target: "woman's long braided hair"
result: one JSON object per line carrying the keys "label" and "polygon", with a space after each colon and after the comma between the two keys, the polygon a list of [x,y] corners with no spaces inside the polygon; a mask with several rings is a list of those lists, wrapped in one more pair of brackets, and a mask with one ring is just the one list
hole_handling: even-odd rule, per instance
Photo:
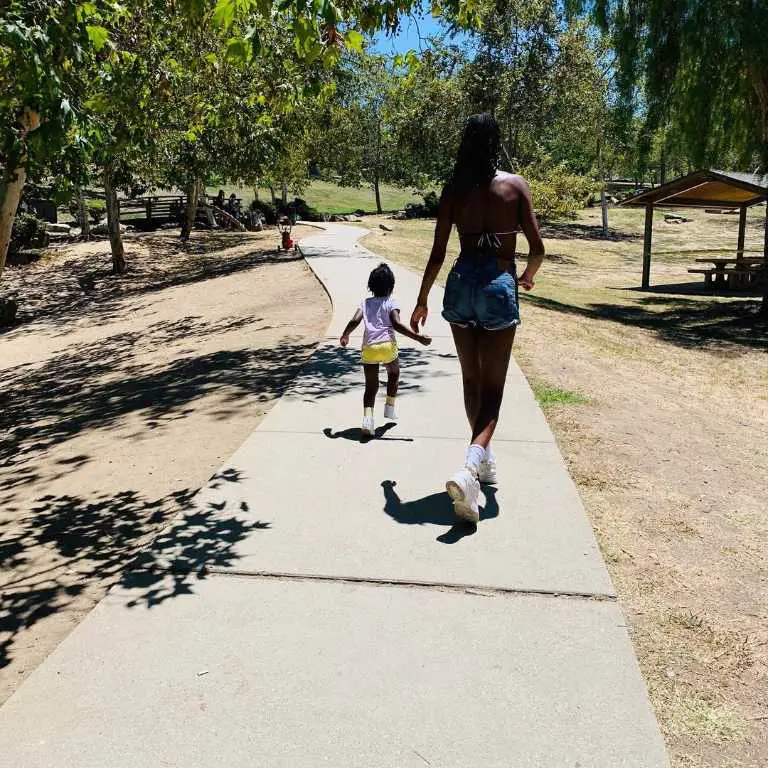
{"label": "woman's long braided hair", "polygon": [[476,187],[487,187],[495,176],[498,167],[501,148],[500,131],[494,118],[488,113],[474,114],[468,118],[465,125],[450,183],[450,187],[455,194],[466,194]]}

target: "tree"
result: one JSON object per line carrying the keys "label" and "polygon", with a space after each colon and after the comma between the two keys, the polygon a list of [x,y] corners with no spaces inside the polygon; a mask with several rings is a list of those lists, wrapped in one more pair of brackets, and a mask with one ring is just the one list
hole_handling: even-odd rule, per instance
{"label": "tree", "polygon": [[[692,160],[697,166],[706,166],[725,157],[740,158],[742,166],[751,165],[753,169],[768,172],[768,6],[763,0],[745,0],[735,3],[718,0],[677,0],[673,3],[660,0],[568,0],[570,13],[589,11],[610,35],[618,55],[619,85],[624,101],[632,105],[641,95],[647,135],[665,126],[685,137]],[[768,317],[768,284],[760,312]]]}
{"label": "tree", "polygon": [[[134,171],[135,155],[147,154],[147,143],[155,142],[157,134],[152,125],[152,95],[156,93],[158,71],[140,60],[141,52],[168,41],[168,28],[176,32],[170,46],[183,51],[187,38],[202,26],[224,39],[225,57],[236,63],[268,58],[269,48],[261,45],[271,28],[279,31],[277,39],[292,48],[298,61],[333,68],[343,49],[361,49],[364,32],[397,28],[400,15],[420,4],[415,0],[387,0],[380,2],[349,0],[307,2],[303,0],[184,0],[180,4],[155,0],[131,0],[124,4],[114,0],[6,0],[0,9],[0,126],[0,161],[3,171],[0,210],[0,273],[4,265],[13,221],[29,166],[40,168],[66,146],[80,174],[90,160],[102,167],[110,212],[110,233],[116,272],[125,269],[116,211],[116,190]],[[433,2],[433,13],[452,12],[469,21],[473,3],[444,0]],[[98,100],[83,104],[87,89],[96,90]],[[69,178],[69,186],[75,188],[82,179]],[[136,40],[129,32],[137,28],[141,33]],[[186,24],[169,23],[178,17]],[[192,78],[194,66],[186,72]],[[145,23],[152,16],[155,24]]]}
{"label": "tree", "polygon": [[458,75],[468,59],[457,47],[445,46],[433,39],[430,48],[417,59],[413,56],[405,75],[397,81],[396,89],[392,95],[392,121],[397,151],[411,158],[410,162],[429,181],[445,183],[452,172],[456,151],[466,117],[471,113],[468,96],[462,87],[463,83]]}
{"label": "tree", "polygon": [[[0,276],[4,270],[12,227],[25,181],[30,170],[39,169],[46,159],[56,154],[67,141],[67,133],[72,121],[73,105],[78,102],[86,85],[82,77],[83,64],[90,61],[94,53],[94,39],[101,34],[88,24],[87,3],[68,0],[7,0],[0,12],[0,81],[3,85],[0,95],[0,163],[3,167],[0,210]],[[107,16],[114,12],[113,5],[101,2],[100,14]]]}
{"label": "tree", "polygon": [[329,109],[327,129],[323,142],[323,154],[316,160],[337,173],[342,185],[357,186],[367,183],[374,192],[377,211],[382,212],[380,188],[383,182],[405,185],[416,184],[424,177],[414,163],[411,155],[400,151],[397,145],[395,126],[397,107],[397,77],[392,65],[384,56],[362,53],[346,56],[336,74],[336,96]]}
{"label": "tree", "polygon": [[140,170],[154,154],[156,143],[168,120],[168,95],[172,85],[171,63],[178,44],[173,32],[180,28],[180,19],[167,9],[166,3],[155,0],[135,0],[125,11],[105,22],[94,42],[97,58],[89,73],[89,93],[79,114],[77,139],[85,151],[87,164],[95,169],[104,189],[106,201],[107,223],[114,274],[123,274],[127,268],[120,225],[118,191],[131,189],[139,183]]}

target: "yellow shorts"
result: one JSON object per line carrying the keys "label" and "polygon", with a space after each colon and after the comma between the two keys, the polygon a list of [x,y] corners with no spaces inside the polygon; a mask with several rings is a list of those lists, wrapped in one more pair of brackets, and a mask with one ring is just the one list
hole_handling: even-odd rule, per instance
{"label": "yellow shorts", "polygon": [[362,350],[362,364],[387,364],[391,363],[397,359],[399,353],[397,344],[395,340],[385,342],[367,345],[363,345]]}

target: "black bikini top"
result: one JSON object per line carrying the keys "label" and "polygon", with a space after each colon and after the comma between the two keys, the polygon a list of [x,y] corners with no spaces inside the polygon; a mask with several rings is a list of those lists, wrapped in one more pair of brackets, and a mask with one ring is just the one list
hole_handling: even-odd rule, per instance
{"label": "black bikini top", "polygon": [[504,232],[494,232],[470,233],[460,234],[460,237],[477,237],[477,248],[481,250],[501,250],[501,245],[500,236],[518,234],[521,230],[516,228],[515,230]]}

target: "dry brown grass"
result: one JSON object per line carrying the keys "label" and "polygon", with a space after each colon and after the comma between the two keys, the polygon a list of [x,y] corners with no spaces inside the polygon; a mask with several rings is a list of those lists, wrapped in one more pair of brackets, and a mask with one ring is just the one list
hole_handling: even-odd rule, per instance
{"label": "dry brown grass", "polygon": [[[766,497],[768,470],[768,327],[755,323],[756,297],[702,294],[688,268],[696,257],[736,248],[736,217],[692,212],[690,224],[666,224],[658,213],[652,283],[667,289],[638,292],[642,243],[642,211],[612,210],[610,240],[599,238],[599,210],[582,211],[575,221],[545,228],[548,257],[532,294],[524,296],[516,356],[537,393],[547,389],[575,395],[546,403],[546,413],[579,488],[621,599],[636,650],[675,768],[763,768],[768,762],[768,606],[765,598],[768,569],[768,525]],[[428,255],[434,222],[387,222],[394,232],[375,231],[365,242],[374,251],[419,271]],[[747,249],[762,248],[764,210],[750,211]],[[457,253],[453,238],[448,261]]]}

